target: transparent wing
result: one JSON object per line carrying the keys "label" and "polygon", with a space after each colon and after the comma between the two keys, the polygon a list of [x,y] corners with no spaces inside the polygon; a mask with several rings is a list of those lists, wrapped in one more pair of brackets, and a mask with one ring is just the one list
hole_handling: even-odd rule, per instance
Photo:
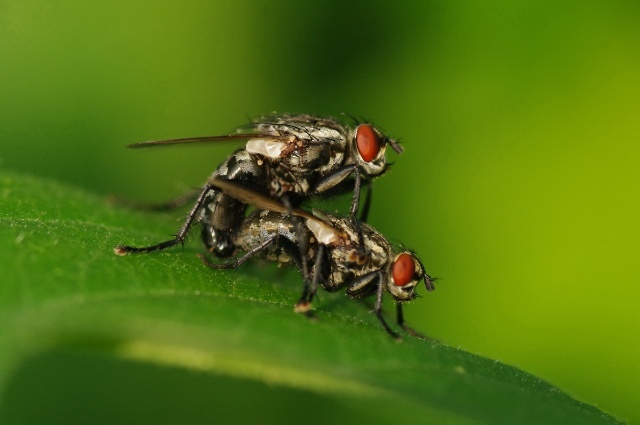
{"label": "transparent wing", "polygon": [[[320,229],[327,234],[333,235],[336,238],[343,238],[345,235],[339,230],[305,210],[295,207],[290,210],[281,202],[276,199],[272,198],[231,182],[217,178],[212,178],[208,180],[208,184],[217,188],[227,195],[242,202],[253,206],[257,208],[282,213],[295,215],[306,219],[309,226],[314,229]],[[324,239],[331,239],[326,237]]]}
{"label": "transparent wing", "polygon": [[272,135],[256,133],[251,134],[243,133],[237,133],[239,134],[234,134],[215,136],[209,136],[173,139],[149,141],[135,143],[127,145],[128,148],[144,148],[168,145],[203,143],[223,141],[227,141],[248,140],[254,138],[278,139],[279,138]]}

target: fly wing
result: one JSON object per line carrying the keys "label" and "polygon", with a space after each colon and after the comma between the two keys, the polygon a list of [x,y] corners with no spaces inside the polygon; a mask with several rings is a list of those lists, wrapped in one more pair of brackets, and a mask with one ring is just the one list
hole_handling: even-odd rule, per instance
{"label": "fly wing", "polygon": [[239,133],[234,134],[215,136],[209,136],[174,139],[160,140],[140,142],[127,145],[128,148],[144,148],[168,145],[189,144],[225,141],[248,140],[255,138],[279,140],[277,136],[259,133],[246,134],[248,133]]}
{"label": "fly wing", "polygon": [[[218,178],[212,178],[208,180],[208,184],[217,188],[227,195],[242,202],[253,206],[257,208],[282,213],[289,213],[287,207],[281,202],[275,199],[229,181]],[[292,213],[297,216],[309,219],[316,219],[311,213],[299,208],[292,208]]]}
{"label": "fly wing", "polygon": [[307,225],[314,234],[322,234],[320,242],[324,244],[329,244],[335,242],[339,239],[344,237],[343,233],[328,223],[316,217],[307,211],[299,208],[293,208],[289,211],[287,207],[281,202],[275,199],[249,189],[243,186],[218,178],[212,178],[208,180],[208,184],[217,188],[227,195],[242,202],[253,206],[257,208],[287,214],[290,212],[295,216],[301,217],[306,219]]}
{"label": "fly wing", "polygon": [[339,120],[329,117],[321,117],[312,115],[304,114],[297,115],[293,114],[274,114],[261,117],[251,123],[240,128],[249,132],[258,132],[282,136],[282,141],[294,141],[308,146],[315,145],[340,145],[344,144],[345,135],[349,130]]}

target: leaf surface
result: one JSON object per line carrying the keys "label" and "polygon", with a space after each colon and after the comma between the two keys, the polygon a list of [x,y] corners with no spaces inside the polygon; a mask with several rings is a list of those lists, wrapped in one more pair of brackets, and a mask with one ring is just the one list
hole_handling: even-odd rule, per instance
{"label": "leaf surface", "polygon": [[[366,419],[367,423],[384,423],[399,418],[406,423],[423,423],[426,417],[437,423],[602,424],[617,423],[614,419],[524,371],[438,343],[406,336],[399,344],[389,337],[362,303],[350,301],[341,294],[320,294],[313,320],[292,312],[302,285],[295,272],[257,261],[235,271],[215,271],[205,267],[195,255],[204,250],[195,238],[184,246],[158,253],[117,257],[112,248],[119,244],[145,245],[165,240],[180,227],[180,214],[156,214],[133,211],[111,205],[103,198],[49,181],[3,172],[0,176],[0,364],[1,417],[10,422],[37,423],[43,415],[63,421],[81,420],[86,405],[103,406],[105,422],[147,419],[150,424],[156,416],[170,421],[176,413],[164,399],[190,406],[177,417],[184,423],[225,418],[256,418],[268,422],[304,420],[315,424],[336,416]],[[60,388],[67,382],[82,382],[70,396],[61,396]],[[124,391],[129,397],[116,418],[109,416]],[[237,399],[246,400],[247,409],[232,406]],[[50,388],[42,394],[34,393],[33,388]],[[420,299],[408,306],[419,309]]]}

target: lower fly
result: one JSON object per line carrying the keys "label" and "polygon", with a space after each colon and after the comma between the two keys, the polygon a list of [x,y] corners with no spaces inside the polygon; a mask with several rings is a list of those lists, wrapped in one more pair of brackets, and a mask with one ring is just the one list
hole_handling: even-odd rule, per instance
{"label": "lower fly", "polygon": [[395,338],[400,337],[386,322],[382,314],[382,303],[384,294],[389,293],[396,303],[397,323],[412,335],[419,335],[405,324],[402,311],[402,303],[417,298],[416,286],[423,280],[428,292],[435,289],[432,278],[425,272],[422,261],[411,251],[397,248],[372,227],[365,223],[359,223],[358,229],[351,217],[342,217],[315,210],[311,213],[305,210],[284,205],[278,201],[229,182],[213,178],[209,183],[223,191],[227,195],[257,208],[232,231],[232,242],[243,255],[236,259],[220,263],[204,262],[211,267],[218,269],[234,269],[256,255],[271,261],[297,264],[301,271],[305,282],[302,295],[295,307],[295,312],[307,312],[319,286],[331,293],[345,288],[348,296],[358,298],[375,295],[374,311],[386,331]]}

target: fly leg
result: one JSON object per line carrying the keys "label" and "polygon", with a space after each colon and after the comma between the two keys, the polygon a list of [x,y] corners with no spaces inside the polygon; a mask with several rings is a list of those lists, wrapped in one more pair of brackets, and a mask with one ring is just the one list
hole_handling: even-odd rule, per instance
{"label": "fly leg", "polygon": [[270,238],[265,240],[259,245],[246,252],[244,255],[239,258],[234,258],[233,260],[222,263],[214,263],[209,260],[202,254],[198,254],[198,256],[202,261],[206,265],[211,268],[216,269],[236,269],[242,264],[268,247],[276,241],[279,235],[275,235]]}
{"label": "fly leg", "polygon": [[420,333],[416,331],[412,328],[406,325],[404,321],[403,313],[402,308],[402,304],[398,303],[396,305],[396,312],[397,322],[399,326],[400,326],[411,335],[418,338],[423,339],[429,339]]}
{"label": "fly leg", "polygon": [[139,247],[125,246],[121,245],[114,248],[115,253],[122,256],[131,253],[146,253],[161,250],[172,247],[178,244],[183,244],[187,234],[191,227],[197,214],[203,206],[210,192],[214,187],[207,184],[199,195],[195,204],[189,212],[186,220],[174,238],[158,244],[145,247]]}
{"label": "fly leg", "polygon": [[[399,334],[394,331],[389,327],[384,318],[382,312],[382,305],[384,290],[384,286],[381,277],[381,273],[379,271],[368,273],[357,278],[350,282],[347,291],[347,295],[356,298],[364,297],[376,291],[376,301],[373,310],[383,327],[389,335],[396,339],[400,338]],[[377,285],[376,289],[373,285]]]}
{"label": "fly leg", "polygon": [[[335,189],[339,193],[343,193],[347,190],[345,183],[350,175],[354,176],[352,203],[350,209],[350,214],[352,217],[357,214],[359,207],[360,194],[362,181],[360,169],[355,165],[348,165],[333,172],[325,177],[313,187],[313,192],[320,194]],[[365,207],[368,214],[368,211],[370,200],[369,194]]]}
{"label": "fly leg", "polygon": [[399,334],[394,331],[389,327],[384,318],[382,312],[382,303],[384,290],[383,284],[380,282],[378,286],[376,301],[374,311],[377,317],[388,334],[397,340],[400,339]]}
{"label": "fly leg", "polygon": [[[361,227],[357,215],[359,209],[362,181],[361,172],[357,165],[350,165],[337,170],[324,178],[318,183],[314,189],[315,193],[321,193],[329,190],[333,188],[338,188],[338,185],[345,182],[348,177],[353,174],[354,178],[353,192],[352,201],[350,209],[350,216],[355,230],[358,236],[359,251],[363,252],[364,240]],[[371,190],[369,186],[363,210],[363,216],[365,220],[368,214],[371,198]]]}
{"label": "fly leg", "polygon": [[300,264],[304,282],[304,286],[303,293],[300,299],[293,308],[296,313],[305,313],[309,311],[312,299],[315,294],[315,288],[312,290],[313,282],[309,282],[308,246],[308,242],[299,219],[293,213],[293,207],[288,197],[285,194],[281,199],[294,226],[296,234],[296,238],[298,245]]}
{"label": "fly leg", "polygon": [[[354,176],[355,180],[354,185],[354,190],[352,204],[350,211],[350,215],[355,229],[358,236],[359,251],[363,252],[364,248],[364,240],[360,223],[356,216],[358,211],[361,186],[361,177],[359,169],[356,167],[354,167]],[[368,211],[368,205],[367,208]]]}
{"label": "fly leg", "polygon": [[368,180],[366,183],[367,191],[364,204],[363,205],[362,210],[360,214],[360,221],[363,222],[367,222],[369,212],[371,204],[372,198],[372,187]]}
{"label": "fly leg", "polygon": [[305,285],[301,297],[294,307],[294,311],[297,313],[307,313],[310,309],[312,301],[316,293],[322,267],[324,252],[324,245],[319,244],[314,264],[315,266],[313,277],[310,283],[305,279]]}
{"label": "fly leg", "polygon": [[[362,232],[360,224],[356,216],[358,212],[360,200],[360,194],[362,182],[361,172],[357,165],[348,165],[337,170],[322,179],[312,190],[316,193],[322,193],[334,189],[343,190],[339,186],[344,183],[349,176],[353,174],[354,180],[352,203],[350,209],[350,215],[355,229],[358,235],[358,243],[362,250],[364,244]],[[369,190],[365,204],[363,217],[367,217],[369,208],[371,195]]]}

